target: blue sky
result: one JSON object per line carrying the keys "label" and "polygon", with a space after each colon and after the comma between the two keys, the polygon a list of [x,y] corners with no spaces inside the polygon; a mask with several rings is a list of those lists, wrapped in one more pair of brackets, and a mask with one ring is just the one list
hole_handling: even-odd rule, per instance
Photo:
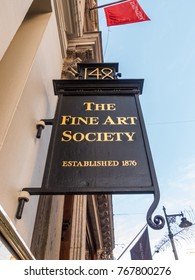
{"label": "blue sky", "polygon": [[[144,22],[111,27],[107,27],[104,13],[104,9],[99,9],[99,20],[103,41],[104,62],[118,62],[123,79],[144,78],[144,84],[143,93],[140,97],[141,104],[160,190],[161,196],[159,205],[154,214],[163,214],[162,207],[165,206],[168,214],[176,214],[182,211],[186,214],[188,219],[195,219],[193,213],[195,209],[195,110],[195,21],[194,13],[195,9],[195,0],[179,0],[138,0],[140,5],[151,20]],[[146,223],[145,218],[147,211],[153,200],[151,195],[122,195],[113,197],[115,228],[115,240],[116,246],[115,255],[116,259],[123,250]],[[182,242],[179,238],[176,243],[179,259],[195,258],[195,238]],[[160,231],[149,229],[149,233],[152,253],[154,250],[154,246],[158,244],[167,232],[166,226]],[[166,250],[154,255],[154,259],[174,259],[170,246]],[[114,0],[98,0],[99,5],[114,2]],[[129,259],[129,249],[123,257],[123,259]],[[180,228],[174,228],[175,232]],[[181,222],[178,217],[177,222]],[[186,232],[186,237],[190,234]]]}

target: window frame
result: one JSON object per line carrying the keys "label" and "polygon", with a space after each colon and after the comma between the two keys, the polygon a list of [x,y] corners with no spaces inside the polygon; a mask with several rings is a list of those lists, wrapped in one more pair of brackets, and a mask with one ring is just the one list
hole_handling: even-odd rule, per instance
{"label": "window frame", "polygon": [[8,249],[15,259],[24,260],[35,260],[35,258],[21,237],[18,233],[16,229],[7,215],[1,206],[0,207],[0,230],[1,240],[5,247]]}

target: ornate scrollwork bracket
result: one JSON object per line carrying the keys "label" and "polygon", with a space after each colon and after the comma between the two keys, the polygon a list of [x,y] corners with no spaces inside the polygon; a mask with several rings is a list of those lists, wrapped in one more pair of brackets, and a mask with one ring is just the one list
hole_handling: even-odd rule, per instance
{"label": "ornate scrollwork bracket", "polygon": [[158,204],[159,200],[159,194],[154,197],[154,200],[147,213],[147,222],[148,224],[152,229],[159,230],[163,228],[165,224],[165,219],[160,215],[156,215],[152,221],[152,217],[153,213],[154,212]]}

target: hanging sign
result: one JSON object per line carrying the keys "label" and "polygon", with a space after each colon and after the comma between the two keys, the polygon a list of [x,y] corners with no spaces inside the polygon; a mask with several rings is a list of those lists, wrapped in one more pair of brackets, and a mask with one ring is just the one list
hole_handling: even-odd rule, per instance
{"label": "hanging sign", "polygon": [[56,112],[48,155],[42,187],[49,192],[82,194],[83,193],[148,193],[153,192],[153,188],[156,181],[151,160],[151,157],[146,135],[138,97],[138,93],[142,91],[143,80],[126,80],[104,81],[91,81],[77,80],[75,81],[57,80],[54,84],[55,91],[59,96],[58,104]]}
{"label": "hanging sign", "polygon": [[121,75],[118,73],[118,64],[114,63],[96,63],[94,64],[80,64],[78,68],[79,76],[79,80],[53,80],[54,91],[58,98],[57,106],[55,116],[53,120],[44,120],[53,125],[42,184],[41,188],[24,188],[19,202],[17,218],[21,218],[24,204],[27,200],[26,194],[39,195],[92,194],[154,194],[154,200],[147,213],[147,222],[154,229],[161,229],[166,221],[159,215],[155,216],[153,222],[151,216],[158,204],[160,197],[158,185],[141,110],[139,96],[142,92],[143,84],[143,79],[116,79]]}

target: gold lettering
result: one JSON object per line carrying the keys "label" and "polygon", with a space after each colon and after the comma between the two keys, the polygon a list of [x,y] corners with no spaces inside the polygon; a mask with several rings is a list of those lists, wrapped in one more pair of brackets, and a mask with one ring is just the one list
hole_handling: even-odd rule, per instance
{"label": "gold lettering", "polygon": [[135,120],[137,120],[137,117],[129,117],[126,119],[130,119],[130,124],[132,125],[136,125]]}
{"label": "gold lettering", "polygon": [[107,125],[107,124],[111,125],[115,125],[115,124],[111,117],[109,116],[108,116],[105,121],[102,125]]}
{"label": "gold lettering", "polygon": [[101,166],[106,167],[106,166],[110,167],[114,167],[119,165],[120,163],[119,161],[115,160],[96,161],[91,161],[85,160],[83,161],[62,161],[62,167],[99,167]]}
{"label": "gold lettering", "polygon": [[87,118],[79,117],[72,117],[72,122],[69,124],[74,125],[81,125],[82,123],[87,125],[88,123],[88,122]]}
{"label": "gold lettering", "polygon": [[89,121],[88,125],[98,125],[99,123],[99,117],[89,117]]}
{"label": "gold lettering", "polygon": [[106,105],[108,104],[95,104],[95,111],[106,111],[107,109],[106,110],[107,106]]}
{"label": "gold lettering", "polygon": [[100,72],[100,69],[99,68],[95,68],[95,69],[88,73],[88,76],[94,76],[97,78],[95,79],[99,79],[102,75]]}
{"label": "gold lettering", "polygon": [[92,105],[96,104],[93,102],[84,102],[83,105],[87,105],[85,109],[85,111],[92,111],[93,109],[92,110]]}
{"label": "gold lettering", "polygon": [[112,103],[108,104],[110,103],[106,104],[107,103],[100,104],[92,102],[84,102],[83,104],[85,107],[85,111],[112,111],[116,110],[116,104]]}
{"label": "gold lettering", "polygon": [[61,125],[81,125],[85,124],[86,125],[98,125],[99,123],[99,117],[78,117],[66,116],[62,116],[62,120]]}
{"label": "gold lettering", "polygon": [[62,161],[62,167],[98,167],[114,167],[118,166],[129,167],[135,167],[139,164],[138,163],[136,160],[132,159],[130,160],[121,160],[123,161],[114,160],[96,161],[90,161],[86,160],[82,161]]}
{"label": "gold lettering", "polygon": [[137,123],[135,122],[137,119],[137,117],[116,117],[116,118],[115,122],[110,116],[108,116],[103,124],[104,125],[108,125],[106,124],[111,125],[134,125]]}
{"label": "gold lettering", "polygon": [[96,133],[87,133],[85,137],[86,140],[90,142],[96,141],[96,138],[94,138],[90,140],[89,137],[90,135],[94,135],[95,137]]}
{"label": "gold lettering", "polygon": [[114,79],[114,77],[110,75],[113,74],[113,70],[110,68],[104,68],[100,71],[105,75],[101,78],[103,79],[110,78],[110,79]]}
{"label": "gold lettering", "polygon": [[64,131],[62,134],[63,137],[61,139],[62,142],[67,142],[71,140],[72,136],[71,137],[72,132],[70,131]]}
{"label": "gold lettering", "polygon": [[101,138],[101,133],[97,133],[97,136],[96,141],[98,142],[102,141]]}
{"label": "gold lettering", "polygon": [[122,134],[124,133],[116,132],[116,140],[114,141],[122,141],[121,137],[121,133]]}
{"label": "gold lettering", "polygon": [[106,132],[102,134],[104,135],[104,141],[108,142],[109,141],[114,141],[113,135],[114,137],[115,133],[112,133]]}
{"label": "gold lettering", "polygon": [[128,141],[134,141],[133,137],[135,134],[135,132],[130,133],[128,132],[123,133],[128,137]]}
{"label": "gold lettering", "polygon": [[97,141],[98,142],[108,142],[117,141],[115,142],[124,141],[134,141],[135,132],[89,132],[85,134],[84,134],[80,132],[72,133],[72,131],[67,130],[63,132],[62,135],[61,141],[64,142],[68,142],[72,140],[76,142],[86,141],[91,142]]}
{"label": "gold lettering", "polygon": [[127,118],[125,117],[117,117],[118,123],[116,124],[121,125],[123,124],[126,125],[129,123],[126,123]]}
{"label": "gold lettering", "polygon": [[67,125],[67,122],[69,122],[71,118],[71,116],[62,116],[62,120],[61,125]]}
{"label": "gold lettering", "polygon": [[79,142],[83,141],[85,137],[83,133],[78,132],[74,134],[73,134],[72,138],[75,142]]}
{"label": "gold lettering", "polygon": [[116,104],[112,103],[108,104],[107,105],[107,109],[108,111],[112,111],[116,110]]}

